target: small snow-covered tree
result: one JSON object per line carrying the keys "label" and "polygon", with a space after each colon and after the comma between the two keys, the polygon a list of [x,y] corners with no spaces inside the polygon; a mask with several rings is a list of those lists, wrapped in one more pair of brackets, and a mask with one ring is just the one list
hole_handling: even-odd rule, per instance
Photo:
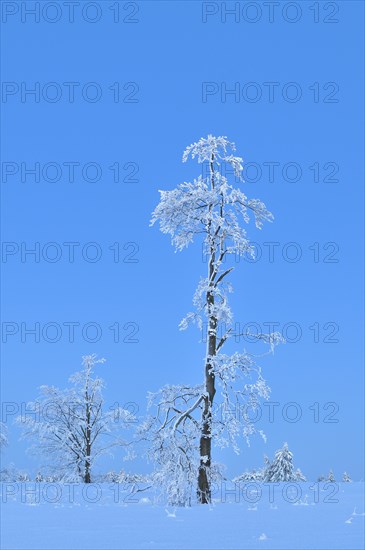
{"label": "small snow-covered tree", "polygon": [[31,481],[31,478],[29,474],[25,471],[19,471],[17,476],[17,480],[18,482],[23,483]]}
{"label": "small snow-covered tree", "polygon": [[6,425],[2,422],[0,422],[0,451],[2,451],[8,444],[8,434]]}
{"label": "small snow-covered tree", "polygon": [[105,474],[103,481],[113,483],[118,483],[119,481],[119,474],[117,473],[113,470],[112,470]]}
{"label": "small snow-covered tree", "polygon": [[253,470],[250,472],[245,472],[232,481],[240,483],[238,482],[256,481],[261,482],[288,481],[300,481],[305,482],[306,478],[298,467],[294,473],[294,467],[292,461],[293,454],[289,450],[287,444],[284,444],[283,448],[275,452],[275,459],[271,463],[268,457],[264,454],[264,466],[258,470]]}
{"label": "small snow-covered tree", "polygon": [[2,468],[1,467],[0,476],[0,481],[3,482],[16,482],[17,480],[18,475],[18,471],[15,467],[13,463],[12,462],[9,466]]}
{"label": "small snow-covered tree", "polygon": [[265,453],[264,458],[264,466],[260,469],[261,477],[263,481],[266,480],[267,476],[267,473],[271,465],[271,462],[268,456]]}
{"label": "small snow-covered tree", "polygon": [[276,451],[274,459],[271,464],[268,468],[266,472],[266,476],[265,481],[269,482],[294,481],[296,480],[293,463],[293,455],[291,451],[289,451],[288,444],[284,443],[282,449]]}
{"label": "small snow-covered tree", "polygon": [[113,470],[109,472],[101,477],[102,481],[107,482],[123,484],[124,483],[128,484],[145,483],[148,481],[148,476],[144,476],[140,474],[132,473],[127,473],[122,469],[118,474]]}
{"label": "small snow-covered tree", "polygon": [[269,457],[265,454],[264,457],[264,464],[267,469],[271,464]]}
{"label": "small snow-covered tree", "polygon": [[23,430],[23,437],[32,439],[34,443],[32,450],[36,452],[41,452],[47,459],[51,468],[63,473],[64,479],[73,481],[81,479],[84,483],[90,483],[92,470],[96,460],[116,445],[123,445],[123,440],[119,438],[110,440],[111,432],[127,426],[133,419],[131,413],[121,408],[105,411],[103,407],[104,402],[102,392],[104,384],[102,379],[94,376],[94,365],[105,363],[105,359],[98,359],[94,354],[82,357],[82,370],[69,377],[73,387],[64,390],[51,386],[44,386],[40,387],[41,395],[37,401],[28,404],[28,410],[34,411],[34,415],[30,414],[18,417],[17,421]]}
{"label": "small snow-covered tree", "polygon": [[305,482],[307,481],[306,477],[305,477],[299,468],[297,468],[294,474],[296,481],[300,481]]}
{"label": "small snow-covered tree", "polygon": [[266,480],[267,472],[271,464],[271,463],[267,455],[264,455],[264,466],[257,470],[253,470],[249,472],[245,472],[233,480],[234,482],[253,481],[258,481],[258,482]]}
{"label": "small snow-covered tree", "polygon": [[343,475],[342,481],[345,482],[352,482],[352,480],[348,474],[346,473],[348,472],[344,472]]}
{"label": "small snow-covered tree", "polygon": [[233,479],[234,484],[235,483],[240,483],[253,481],[254,482],[259,482],[263,481],[263,475],[262,470],[253,470],[251,471],[247,471]]}
{"label": "small snow-covered tree", "polygon": [[331,468],[330,470],[327,477],[326,481],[331,482],[335,482],[335,479],[334,474]]}
{"label": "small snow-covered tree", "polygon": [[[210,135],[188,146],[183,155],[183,163],[190,157],[207,166],[208,176],[200,176],[189,183],[183,183],[171,191],[160,191],[160,202],[153,212],[151,224],[159,222],[161,232],[171,235],[172,243],[177,251],[184,250],[198,235],[203,237],[204,253],[207,259],[207,275],[200,280],[193,301],[196,310],[188,314],[181,322],[180,329],[186,329],[191,322],[196,322],[201,331],[206,324],[208,330],[203,383],[198,386],[167,386],[150,398],[150,403],[156,406],[157,413],[151,423],[144,426],[156,435],[152,453],[173,485],[172,474],[178,479],[182,491],[181,479],[192,486],[197,475],[198,496],[200,503],[209,503],[211,499],[212,472],[216,467],[212,462],[212,441],[222,447],[232,444],[235,451],[239,449],[237,438],[242,434],[247,440],[256,430],[248,414],[232,415],[231,410],[243,407],[256,409],[261,398],[268,399],[269,390],[253,355],[244,350],[230,355],[221,352],[229,339],[249,335],[237,332],[227,298],[233,287],[226,281],[233,268],[233,259],[245,254],[254,255],[254,250],[243,227],[253,216],[257,228],[261,229],[264,221],[272,221],[273,216],[259,199],[250,199],[239,189],[232,186],[221,172],[222,164],[228,165],[236,178],[241,179],[243,158],[233,155],[235,145],[222,136],[216,137]],[[250,335],[270,346],[270,351],[283,339],[279,333]],[[223,415],[215,415],[213,405],[219,386]]]}
{"label": "small snow-covered tree", "polygon": [[319,482],[323,482],[327,480],[326,479],[324,475],[322,473],[319,477],[318,475],[317,481]]}

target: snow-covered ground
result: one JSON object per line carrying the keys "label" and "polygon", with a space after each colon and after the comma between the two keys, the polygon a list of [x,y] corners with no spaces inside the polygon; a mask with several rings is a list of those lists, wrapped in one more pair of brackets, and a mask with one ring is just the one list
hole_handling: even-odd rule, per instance
{"label": "snow-covered ground", "polygon": [[321,484],[271,484],[271,495],[268,486],[253,484],[231,494],[227,493],[234,487],[230,483],[216,493],[213,506],[195,505],[190,508],[173,508],[151,502],[152,496],[146,493],[130,494],[116,484],[110,485],[87,486],[25,483],[4,484],[2,485],[1,546],[4,550],[17,549],[224,549],[364,549],[364,483],[341,483],[337,485],[332,484],[326,487]]}

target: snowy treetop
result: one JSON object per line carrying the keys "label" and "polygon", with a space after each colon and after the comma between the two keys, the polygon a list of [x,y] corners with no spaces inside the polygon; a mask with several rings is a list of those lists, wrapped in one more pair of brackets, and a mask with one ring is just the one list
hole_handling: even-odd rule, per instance
{"label": "snowy treetop", "polygon": [[242,166],[242,158],[226,154],[228,148],[235,149],[235,145],[223,137],[214,137],[209,135],[207,139],[203,138],[187,147],[183,155],[183,163],[187,160],[190,154],[193,158],[197,157],[199,163],[210,162],[210,174],[206,177],[199,176],[191,182],[185,182],[178,185],[174,190],[168,191],[160,190],[160,202],[152,213],[151,226],[159,220],[162,233],[170,234],[174,247],[180,251],[191,243],[197,234],[205,234],[205,242],[209,247],[214,246],[217,242],[226,243],[224,254],[237,253],[241,255],[246,252],[253,253],[245,231],[240,225],[241,218],[246,224],[250,222],[250,213],[254,216],[256,228],[261,228],[264,221],[273,221],[273,216],[266,208],[264,203],[258,199],[249,199],[241,190],[230,185],[226,177],[221,174],[218,167],[221,162],[225,162],[231,165],[235,175],[241,178]]}

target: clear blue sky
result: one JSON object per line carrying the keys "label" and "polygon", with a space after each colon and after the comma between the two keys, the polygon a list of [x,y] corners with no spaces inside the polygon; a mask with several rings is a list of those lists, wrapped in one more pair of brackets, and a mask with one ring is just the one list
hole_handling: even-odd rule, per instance
{"label": "clear blue sky", "polygon": [[[35,398],[40,384],[65,386],[68,376],[79,368],[81,355],[95,352],[108,359],[99,371],[108,384],[104,395],[108,404],[136,402],[144,414],[146,393],[168,383],[200,383],[205,345],[200,343],[197,328],[180,333],[177,324],[191,307],[192,296],[200,276],[206,274],[199,243],[175,255],[167,237],[149,226],[150,214],[159,199],[158,189],[169,189],[200,174],[198,163],[181,164],[183,148],[209,133],[229,137],[247,163],[257,163],[262,176],[255,181],[253,164],[242,187],[248,196],[262,198],[276,218],[260,232],[251,226],[250,237],[261,245],[262,256],[257,263],[239,262],[232,278],[236,290],[231,300],[237,323],[280,323],[279,330],[289,322],[288,339],[294,339],[293,325],[301,327],[299,341],[282,346],[262,364],[279,412],[271,424],[265,408],[260,426],[269,437],[266,444],[257,436],[238,458],[230,450],[220,455],[232,475],[261,464],[263,452],[270,455],[287,440],[297,463],[310,480],[332,467],[338,477],[346,468],[355,479],[362,479],[363,423],[363,163],[363,73],[363,2],[338,2],[338,14],[326,12],[321,1],[318,14],[310,10],[311,2],[296,2],[301,11],[298,22],[287,22],[296,15],[278,8],[273,23],[264,7],[257,23],[246,21],[256,16],[241,10],[236,22],[231,14],[224,24],[220,1],[204,7],[200,2],[138,2],[139,12],[120,1],[120,23],[113,22],[112,2],[100,2],[101,19],[94,23],[83,20],[76,8],[74,24],[63,7],[59,22],[50,23],[56,12],[42,13],[38,24],[29,16],[23,24],[20,13],[9,15],[3,26],[3,80],[9,83],[2,106],[5,140],[1,149],[6,171],[19,170],[3,180],[3,241],[15,243],[14,254],[3,257],[3,323],[13,322],[20,330],[2,345],[2,401],[21,403]],[[25,444],[18,441],[19,431],[9,422],[10,445],[3,457],[3,465],[13,461],[18,467],[35,468],[36,462],[25,454]],[[37,344],[29,334],[22,344],[20,324],[46,326],[50,321],[63,328],[59,341],[51,344],[52,326]],[[85,342],[80,329],[90,322],[97,323],[103,332],[97,343]],[[303,417],[294,424],[280,417],[288,402],[297,402]],[[37,262],[29,255],[21,262],[21,242],[31,249],[37,241],[44,256]],[[40,101],[29,95],[21,102],[21,81],[29,89],[39,82]],[[40,182],[22,172],[21,162],[28,167],[40,162]],[[120,323],[121,341],[115,343],[110,325]],[[98,262],[89,262],[97,248],[83,245],[95,241],[102,256]],[[328,403],[337,403],[336,424],[323,421],[334,410]],[[78,322],[73,343],[69,341],[67,323]],[[137,343],[122,341],[134,328],[138,324]],[[114,262],[115,242],[119,243],[120,257],[138,262]],[[67,82],[76,82],[74,103],[69,102]],[[241,95],[221,97],[221,91],[236,86]],[[296,263],[283,259],[286,250],[291,258],[297,249],[303,255]],[[103,171],[98,182],[92,167],[80,169],[91,161]],[[120,182],[113,182],[112,164],[121,166]],[[122,181],[138,164],[137,182]],[[69,242],[76,242],[74,263],[68,262]],[[121,97],[137,102],[114,102],[117,81]],[[267,242],[276,242],[274,261],[270,261]],[[74,182],[69,181],[68,165],[76,161]],[[211,95],[202,96],[203,82],[210,82]],[[118,454],[109,467],[124,467]],[[103,93],[98,102],[86,101],[91,98],[96,91]],[[202,22],[202,9],[216,11]],[[277,163],[273,179],[266,163]],[[319,422],[314,422],[314,402],[319,409]],[[43,168],[51,161],[61,168],[60,177],[54,166]],[[298,102],[289,101],[300,90],[302,95]],[[48,261],[62,250],[59,262]],[[293,181],[299,165],[301,179]],[[85,14],[89,19],[97,16],[91,10]],[[61,91],[60,101],[49,101]],[[54,241],[59,248],[45,246]],[[138,462],[129,469],[141,469]],[[92,326],[86,336],[93,338]]]}

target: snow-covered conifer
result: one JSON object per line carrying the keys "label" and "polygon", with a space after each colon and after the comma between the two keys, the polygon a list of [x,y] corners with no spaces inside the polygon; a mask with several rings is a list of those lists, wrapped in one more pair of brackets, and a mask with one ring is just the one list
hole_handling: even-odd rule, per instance
{"label": "snow-covered conifer", "polygon": [[335,482],[335,479],[334,474],[331,468],[329,472],[326,480],[329,482]]}
{"label": "snow-covered conifer", "polygon": [[255,482],[259,482],[263,481],[263,475],[262,470],[254,470],[250,471],[247,471],[233,479],[233,482],[236,483],[251,482],[249,481]]}
{"label": "snow-covered conifer", "polygon": [[289,451],[288,445],[286,442],[281,449],[276,451],[274,459],[271,464],[268,468],[266,472],[266,476],[265,481],[270,482],[292,481],[296,480],[293,463],[293,455],[291,451]]}
{"label": "snow-covered conifer", "polygon": [[300,481],[305,482],[307,481],[306,477],[305,477],[299,468],[297,468],[294,474],[296,481]]}

